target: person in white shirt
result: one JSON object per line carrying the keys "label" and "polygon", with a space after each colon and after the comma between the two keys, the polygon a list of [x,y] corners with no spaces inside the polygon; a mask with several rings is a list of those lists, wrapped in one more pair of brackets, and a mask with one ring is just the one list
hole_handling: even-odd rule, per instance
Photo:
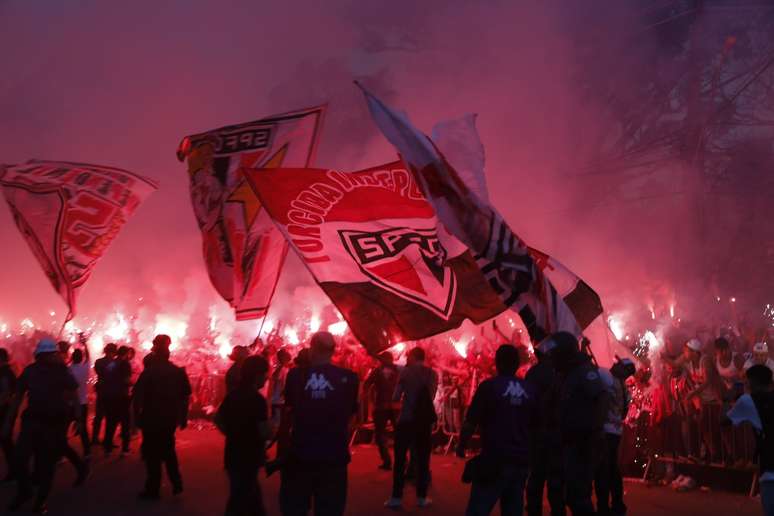
{"label": "person in white shirt", "polygon": [[760,469],[759,474],[759,487],[765,516],[774,516],[774,390],[772,384],[772,373],[771,368],[758,364],[750,367],[746,372],[750,393],[742,395],[727,415],[729,420],[736,425],[745,422],[750,423],[754,429],[756,434],[758,459]]}
{"label": "person in white shirt", "polygon": [[753,350],[752,357],[747,360],[744,365],[744,369],[745,371],[754,365],[764,365],[774,372],[774,360],[771,359],[769,355],[769,351],[767,343],[763,342],[759,342],[754,345]]}
{"label": "person in white shirt", "polygon": [[86,424],[87,420],[88,396],[88,382],[91,370],[90,356],[88,347],[83,339],[81,342],[82,349],[76,349],[72,354],[72,362],[69,368],[70,372],[75,379],[78,385],[78,401],[81,407],[80,414],[80,420],[77,422],[79,435],[83,446],[84,455],[87,460],[90,456],[90,441]]}

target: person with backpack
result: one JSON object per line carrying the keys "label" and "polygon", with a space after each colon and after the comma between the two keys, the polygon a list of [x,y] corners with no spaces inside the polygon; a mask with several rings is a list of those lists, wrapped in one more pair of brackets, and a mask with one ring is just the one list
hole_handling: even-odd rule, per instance
{"label": "person with backpack", "polygon": [[433,501],[428,497],[432,430],[437,420],[437,416],[433,403],[438,386],[438,374],[425,364],[425,350],[416,346],[407,354],[407,365],[401,373],[393,398],[396,402],[403,401],[395,432],[393,483],[392,496],[384,503],[385,507],[399,510],[402,506],[402,499],[405,481],[407,455],[410,448],[415,456],[416,471],[416,489],[419,507],[429,507]]}

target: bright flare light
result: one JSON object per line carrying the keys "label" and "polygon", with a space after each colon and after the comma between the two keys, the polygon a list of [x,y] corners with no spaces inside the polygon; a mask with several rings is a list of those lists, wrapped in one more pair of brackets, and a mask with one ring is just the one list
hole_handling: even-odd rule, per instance
{"label": "bright flare light", "polygon": [[672,304],[670,306],[670,317],[673,318],[675,317],[675,306],[676,305]]}
{"label": "bright flare light", "polygon": [[649,346],[649,350],[651,353],[657,350],[661,347],[661,343],[656,336],[652,331],[646,331],[643,336],[643,339],[648,342]]}
{"label": "bright flare light", "polygon": [[610,329],[614,335],[616,339],[620,341],[624,338],[625,332],[622,322],[618,319],[611,315],[608,318],[608,324]]}
{"label": "bright flare light", "polygon": [[452,345],[458,354],[463,358],[467,358],[467,348],[470,341],[464,337],[459,340],[450,339]]}
{"label": "bright flare light", "polygon": [[311,332],[316,332],[320,329],[321,323],[321,322],[320,318],[316,315],[312,315],[311,319],[310,320],[309,327]]}
{"label": "bright flare light", "polygon": [[111,339],[115,341],[123,341],[127,340],[129,330],[129,326],[126,320],[121,313],[115,313],[116,321],[106,329],[105,334]]}
{"label": "bright flare light", "polygon": [[22,332],[25,333],[35,328],[34,323],[28,318],[26,318],[21,321]]}
{"label": "bright flare light", "polygon": [[291,327],[285,327],[284,335],[288,343],[293,346],[296,346],[300,344],[300,340],[297,332],[295,328]]}
{"label": "bright flare light", "polygon": [[219,346],[218,348],[218,352],[222,359],[226,359],[231,353],[232,347],[229,341],[225,336],[220,335],[215,338],[215,344]]}
{"label": "bright flare light", "polygon": [[169,348],[171,352],[175,350],[179,347],[181,341],[186,335],[188,327],[187,322],[178,320],[166,315],[156,315],[156,325],[154,329],[154,335],[165,334],[169,336],[172,342]]}
{"label": "bright flare light", "polygon": [[259,323],[258,327],[262,333],[262,334],[266,335],[271,334],[275,327],[274,322],[270,319],[266,318]]}
{"label": "bright flare light", "polygon": [[328,326],[328,331],[332,334],[338,336],[342,336],[347,331],[348,327],[347,322],[343,320],[332,324]]}
{"label": "bright flare light", "polygon": [[389,348],[392,350],[396,352],[397,353],[402,353],[405,349],[407,344],[400,342]]}

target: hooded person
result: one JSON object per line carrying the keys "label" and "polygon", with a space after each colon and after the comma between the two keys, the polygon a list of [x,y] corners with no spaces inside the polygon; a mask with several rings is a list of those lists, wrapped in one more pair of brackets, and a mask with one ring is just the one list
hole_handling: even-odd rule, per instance
{"label": "hooded person", "polygon": [[591,357],[581,351],[578,341],[571,333],[559,332],[550,336],[546,343],[540,345],[543,351],[548,352],[558,377],[559,428],[561,433],[565,479],[566,502],[575,516],[595,515],[592,499],[592,486],[595,470],[600,454],[604,448],[604,424],[607,415],[609,400],[608,391],[601,378],[597,366],[592,363]]}

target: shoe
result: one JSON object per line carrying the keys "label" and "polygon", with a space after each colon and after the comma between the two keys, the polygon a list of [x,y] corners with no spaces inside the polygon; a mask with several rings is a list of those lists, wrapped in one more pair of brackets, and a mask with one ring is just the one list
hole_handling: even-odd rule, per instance
{"label": "shoe", "polygon": [[182,484],[180,483],[173,485],[173,495],[177,496],[183,493],[184,490]]}
{"label": "shoe", "polygon": [[384,507],[389,509],[398,510],[402,508],[402,500],[401,498],[391,497],[384,503]]}
{"label": "shoe", "polygon": [[17,511],[23,507],[32,497],[32,493],[22,493],[16,495],[11,502],[8,507],[8,512],[13,512]]}
{"label": "shoe", "polygon": [[382,463],[382,464],[378,466],[378,469],[387,471],[391,471],[392,469],[392,467],[390,463]]}
{"label": "shoe", "polygon": [[433,502],[432,501],[429,497],[424,497],[422,498],[418,498],[417,504],[419,508],[426,508],[431,506]]}
{"label": "shoe", "polygon": [[156,501],[160,500],[160,496],[159,493],[152,493],[145,491],[143,491],[138,494],[138,499],[140,500],[151,501]]}
{"label": "shoe", "polygon": [[48,508],[47,504],[45,500],[39,500],[37,501],[36,501],[33,507],[32,512],[36,514],[41,514],[43,515],[48,514]]}

